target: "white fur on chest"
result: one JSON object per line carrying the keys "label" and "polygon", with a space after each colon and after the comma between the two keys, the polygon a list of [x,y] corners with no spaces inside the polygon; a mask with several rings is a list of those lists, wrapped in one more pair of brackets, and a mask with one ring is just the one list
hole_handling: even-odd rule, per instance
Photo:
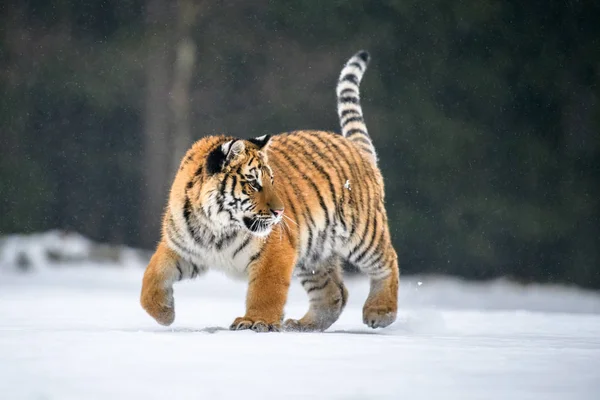
{"label": "white fur on chest", "polygon": [[203,263],[210,269],[218,270],[233,278],[242,279],[246,278],[248,274],[248,266],[251,261],[252,256],[256,254],[260,250],[256,243],[254,243],[255,239],[251,238],[249,243],[241,250],[235,253],[238,248],[242,245],[245,239],[243,234],[238,239],[234,240],[230,245],[220,250],[212,249],[205,251]]}
{"label": "white fur on chest", "polygon": [[194,250],[194,254],[186,254],[186,258],[191,259],[194,263],[207,269],[218,270],[235,279],[243,279],[247,278],[248,266],[252,258],[260,249],[254,238],[250,238],[250,242],[240,250],[248,236],[240,234],[237,238],[219,250],[215,246],[203,247],[198,245],[191,240],[187,240],[187,247]]}

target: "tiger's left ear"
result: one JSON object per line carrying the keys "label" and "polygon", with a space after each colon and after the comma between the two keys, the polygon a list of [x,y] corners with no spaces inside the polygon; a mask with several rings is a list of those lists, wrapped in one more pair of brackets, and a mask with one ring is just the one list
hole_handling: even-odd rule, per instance
{"label": "tiger's left ear", "polygon": [[224,168],[224,167],[238,156],[244,151],[245,147],[243,140],[234,139],[236,140],[231,140],[224,143],[215,148],[212,152],[208,154],[206,161],[206,170],[209,176],[221,172]]}
{"label": "tiger's left ear", "polygon": [[264,135],[262,136],[248,139],[248,141],[256,145],[260,149],[262,149],[267,146],[271,138],[271,135]]}

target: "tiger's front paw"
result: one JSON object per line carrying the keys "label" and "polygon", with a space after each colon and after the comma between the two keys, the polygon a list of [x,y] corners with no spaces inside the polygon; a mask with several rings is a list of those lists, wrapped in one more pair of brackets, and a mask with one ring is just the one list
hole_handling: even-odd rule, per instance
{"label": "tiger's front paw", "polygon": [[168,326],[172,324],[175,318],[174,301],[172,290],[158,289],[155,288],[151,289],[147,289],[143,290],[141,298],[141,304],[145,311],[155,319],[160,325]]}
{"label": "tiger's front paw", "polygon": [[273,323],[268,323],[260,319],[254,320],[247,317],[239,317],[234,320],[230,327],[230,330],[245,330],[250,329],[256,332],[279,332],[281,329],[281,324],[277,322]]}

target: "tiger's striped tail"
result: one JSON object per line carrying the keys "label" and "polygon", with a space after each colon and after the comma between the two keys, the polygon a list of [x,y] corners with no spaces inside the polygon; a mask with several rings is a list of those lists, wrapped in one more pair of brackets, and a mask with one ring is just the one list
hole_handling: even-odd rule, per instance
{"label": "tiger's striped tail", "polygon": [[368,133],[360,103],[359,88],[360,83],[370,61],[370,57],[367,51],[361,50],[349,59],[344,66],[340,74],[336,89],[337,99],[337,109],[343,136],[347,138],[361,148],[372,155],[375,163],[377,162],[377,157],[375,149]]}

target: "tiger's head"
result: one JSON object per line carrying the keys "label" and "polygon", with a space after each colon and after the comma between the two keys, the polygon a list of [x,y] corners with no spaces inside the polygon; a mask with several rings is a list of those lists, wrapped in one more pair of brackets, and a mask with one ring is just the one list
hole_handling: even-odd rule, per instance
{"label": "tiger's head", "polygon": [[268,134],[260,137],[247,140],[241,139],[231,139],[219,145],[207,155],[205,167],[207,178],[201,189],[202,206],[206,215],[214,222],[224,227],[238,227],[247,230],[256,236],[265,236],[269,234],[274,226],[283,218],[284,206],[281,200],[275,192],[275,181],[272,170],[269,165],[266,150],[271,138]]}

